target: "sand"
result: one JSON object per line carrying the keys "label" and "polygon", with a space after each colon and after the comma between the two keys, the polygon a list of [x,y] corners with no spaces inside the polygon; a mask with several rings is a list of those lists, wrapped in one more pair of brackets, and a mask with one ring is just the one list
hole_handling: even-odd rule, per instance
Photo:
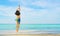
{"label": "sand", "polygon": [[2,35],[4,34],[0,34],[0,36],[60,36],[60,34],[9,34],[11,35],[8,34],[4,35],[6,34]]}
{"label": "sand", "polygon": [[45,31],[41,31],[31,30],[21,30],[18,32],[17,32],[13,30],[4,30],[6,31],[0,30],[0,36],[60,36],[60,34],[58,33],[53,33]]}

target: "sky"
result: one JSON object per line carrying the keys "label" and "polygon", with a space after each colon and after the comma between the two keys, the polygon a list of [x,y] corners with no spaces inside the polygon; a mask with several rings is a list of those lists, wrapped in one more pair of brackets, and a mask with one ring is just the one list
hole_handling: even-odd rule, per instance
{"label": "sky", "polygon": [[16,19],[15,13],[17,8],[20,2],[20,4],[21,12],[20,10],[21,14],[21,24],[60,24],[60,0],[0,0],[0,25],[1,23],[6,24],[15,24],[16,23],[15,19]]}

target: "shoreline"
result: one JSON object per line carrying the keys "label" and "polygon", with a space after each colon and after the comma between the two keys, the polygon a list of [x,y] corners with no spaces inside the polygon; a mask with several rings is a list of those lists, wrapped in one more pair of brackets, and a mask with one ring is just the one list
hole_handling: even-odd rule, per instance
{"label": "shoreline", "polygon": [[19,30],[19,32],[16,32],[16,30],[0,30],[0,34],[60,34],[60,31],[53,31],[55,30],[51,31],[50,29],[50,31],[44,30],[46,31],[36,30]]}
{"label": "shoreline", "polygon": [[[49,33],[45,31],[41,31],[39,30],[40,31],[34,30],[19,30],[19,32],[17,32],[14,30],[7,30],[3,31],[5,30],[0,30],[0,36],[60,36],[60,33]],[[1,32],[2,32],[2,33],[1,34]]]}

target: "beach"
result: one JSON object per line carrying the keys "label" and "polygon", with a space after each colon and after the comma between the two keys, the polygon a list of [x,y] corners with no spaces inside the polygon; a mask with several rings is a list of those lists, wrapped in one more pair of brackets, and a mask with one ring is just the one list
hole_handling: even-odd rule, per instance
{"label": "beach", "polygon": [[11,34],[13,35],[9,34],[11,35],[5,34],[7,35],[0,35],[1,36],[60,36],[60,34]]}
{"label": "beach", "polygon": [[60,36],[60,33],[50,32],[45,31],[41,31],[31,30],[21,30],[18,32],[17,32],[14,30],[6,30],[2,32],[2,30],[0,30],[0,36]]}
{"label": "beach", "polygon": [[50,25],[46,24],[22,24],[20,25],[19,32],[16,32],[16,25],[14,24],[0,24],[0,36],[60,36],[60,24],[48,24]]}

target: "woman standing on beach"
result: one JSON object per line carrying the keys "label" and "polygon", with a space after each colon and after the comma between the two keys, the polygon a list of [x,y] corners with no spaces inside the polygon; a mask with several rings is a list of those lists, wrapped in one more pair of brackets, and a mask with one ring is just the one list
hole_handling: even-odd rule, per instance
{"label": "woman standing on beach", "polygon": [[16,11],[15,13],[16,17],[16,32],[18,32],[20,24],[20,5],[19,7]]}

